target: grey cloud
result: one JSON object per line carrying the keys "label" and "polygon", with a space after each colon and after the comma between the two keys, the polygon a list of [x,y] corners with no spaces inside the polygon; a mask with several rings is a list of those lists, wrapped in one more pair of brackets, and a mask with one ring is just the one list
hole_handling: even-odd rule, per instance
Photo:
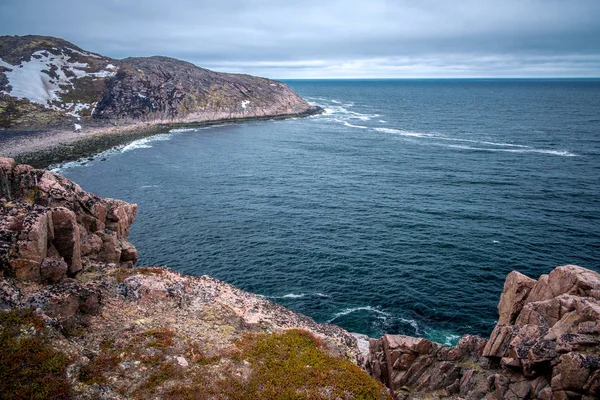
{"label": "grey cloud", "polygon": [[0,34],[42,34],[62,37],[84,48],[117,58],[160,54],[181,58],[209,68],[277,77],[337,77],[488,76],[600,76],[600,2],[595,0],[507,0],[501,1],[459,0],[395,1],[377,0],[363,1],[323,0],[285,1],[266,0],[244,1],[235,0],[209,1],[175,0],[168,2],[149,0],[142,2],[119,0],[96,2],[57,0],[51,2],[4,0],[0,6]]}

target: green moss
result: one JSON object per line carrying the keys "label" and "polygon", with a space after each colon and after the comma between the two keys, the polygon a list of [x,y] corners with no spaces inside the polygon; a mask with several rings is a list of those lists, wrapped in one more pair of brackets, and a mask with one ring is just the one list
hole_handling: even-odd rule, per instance
{"label": "green moss", "polygon": [[323,344],[308,332],[297,330],[291,330],[281,334],[253,336],[241,343],[243,357],[248,359],[254,370],[250,380],[245,385],[245,389],[251,397],[266,399],[308,399],[331,398],[382,399],[383,387],[349,360],[332,357],[323,351]]}
{"label": "green moss", "polygon": [[67,356],[49,347],[43,321],[31,310],[12,310],[8,312],[0,311],[0,398],[7,400],[16,399],[65,399],[70,398],[70,387],[66,378],[66,368],[68,364]]}
{"label": "green moss", "polygon": [[214,369],[205,369],[193,376],[193,384],[176,386],[167,391],[163,397],[169,399],[202,399],[206,398],[227,399],[312,399],[390,399],[385,388],[354,364],[345,359],[333,357],[327,354],[322,343],[308,332],[297,330],[292,330],[279,334],[266,334],[247,336],[238,343],[239,353],[231,360],[242,364],[246,363],[250,368],[249,376],[245,378],[232,373],[224,366],[219,374],[214,373]]}
{"label": "green moss", "polygon": [[162,364],[156,371],[151,374],[148,378],[132,395],[136,398],[147,398],[148,394],[154,393],[156,389],[168,381],[180,378],[182,374],[181,368],[174,364],[169,362]]}

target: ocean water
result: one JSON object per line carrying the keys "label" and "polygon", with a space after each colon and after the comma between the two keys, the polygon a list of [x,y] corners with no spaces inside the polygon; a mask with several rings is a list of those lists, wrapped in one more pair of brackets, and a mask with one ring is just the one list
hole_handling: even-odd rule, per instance
{"label": "ocean water", "polygon": [[226,125],[207,128],[175,130],[110,151],[83,165],[72,163],[60,171],[87,190],[139,204],[139,213],[130,238],[141,254],[139,265],[168,265],[187,274],[208,274],[269,298],[320,322],[328,322],[375,337],[387,332],[420,335],[448,345],[464,333],[488,335],[496,322],[498,301],[506,274],[514,269],[536,278],[556,266],[571,263],[600,271],[600,80],[376,80],[372,81],[288,81],[289,85],[307,100],[324,108],[325,114],[308,118]]}

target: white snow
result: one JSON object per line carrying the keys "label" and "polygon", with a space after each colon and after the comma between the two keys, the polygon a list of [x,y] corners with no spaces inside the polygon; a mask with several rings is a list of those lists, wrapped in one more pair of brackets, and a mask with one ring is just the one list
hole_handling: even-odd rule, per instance
{"label": "white snow", "polygon": [[79,124],[74,124],[74,128],[76,132],[77,131],[81,130],[82,126]]}
{"label": "white snow", "polygon": [[[1,92],[20,99],[25,98],[34,103],[57,109],[51,103],[55,101],[60,101],[60,95],[63,91],[60,86],[73,86],[73,80],[77,78],[90,77],[105,77],[114,76],[117,72],[106,69],[96,72],[90,72],[83,70],[90,66],[86,63],[70,61],[71,57],[63,52],[59,55],[52,54],[47,51],[42,50],[34,52],[30,61],[23,62],[19,65],[15,66],[9,64],[0,59],[0,65],[11,70],[4,73],[12,90]],[[56,67],[54,71],[55,77],[51,77],[44,71],[51,71],[52,66]],[[86,54],[68,47],[68,50],[84,55],[98,57],[94,55]],[[66,75],[63,69],[69,71],[75,77]],[[77,113],[83,109],[82,106],[72,112]],[[105,67],[116,68],[111,63]],[[83,108],[91,108],[90,104]]]}
{"label": "white snow", "polygon": [[0,58],[0,66],[11,69],[15,67],[14,66],[4,61]]}
{"label": "white snow", "polygon": [[86,52],[82,52],[71,48],[65,48],[68,50],[74,53],[79,54],[83,56],[91,57],[96,58],[100,58],[99,56],[91,53]]}
{"label": "white snow", "polygon": [[116,66],[112,64],[109,64],[104,68],[109,69],[117,69],[117,67]]}
{"label": "white snow", "polygon": [[250,101],[248,100],[244,100],[243,102],[242,100],[241,107],[244,109],[248,108],[247,107],[250,103]]}
{"label": "white snow", "polygon": [[148,97],[140,93],[137,93],[137,96],[142,99],[146,99]]}
{"label": "white snow", "polygon": [[87,76],[100,77],[108,77],[116,75],[116,72],[114,71],[110,71],[105,70],[101,71],[93,73],[87,73],[86,77]]}

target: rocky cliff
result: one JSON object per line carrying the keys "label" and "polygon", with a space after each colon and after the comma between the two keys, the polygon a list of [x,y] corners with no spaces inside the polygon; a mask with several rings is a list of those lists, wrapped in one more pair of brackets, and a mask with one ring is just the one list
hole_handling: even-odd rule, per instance
{"label": "rocky cliff", "polygon": [[85,130],[89,127],[121,125],[136,123],[195,123],[209,121],[312,114],[320,110],[308,104],[281,82],[245,75],[219,73],[204,69],[187,62],[165,57],[131,58],[117,60],[86,51],[62,39],[42,36],[0,36],[0,128],[12,130],[39,130],[56,129]]}
{"label": "rocky cliff", "polygon": [[386,389],[355,364],[360,358],[355,337],[337,326],[316,324],[311,318],[296,314],[260,296],[248,293],[207,276],[184,276],[165,267],[132,267],[137,259],[137,251],[127,240],[130,224],[134,222],[137,206],[119,200],[103,199],[82,190],[79,186],[55,173],[15,164],[12,159],[0,158],[0,348],[0,399],[40,398],[122,399],[126,398],[219,399],[265,398],[332,399],[386,399]]}
{"label": "rocky cliff", "polygon": [[577,266],[568,265],[559,267],[535,280],[513,271],[507,277],[498,307],[499,320],[489,340],[472,336],[464,336],[455,347],[449,348],[423,339],[397,335],[386,335],[380,339],[370,341],[368,368],[372,374],[386,384],[398,399],[413,398],[439,398],[450,397],[472,399],[575,399],[588,400],[600,398],[600,274]]}

